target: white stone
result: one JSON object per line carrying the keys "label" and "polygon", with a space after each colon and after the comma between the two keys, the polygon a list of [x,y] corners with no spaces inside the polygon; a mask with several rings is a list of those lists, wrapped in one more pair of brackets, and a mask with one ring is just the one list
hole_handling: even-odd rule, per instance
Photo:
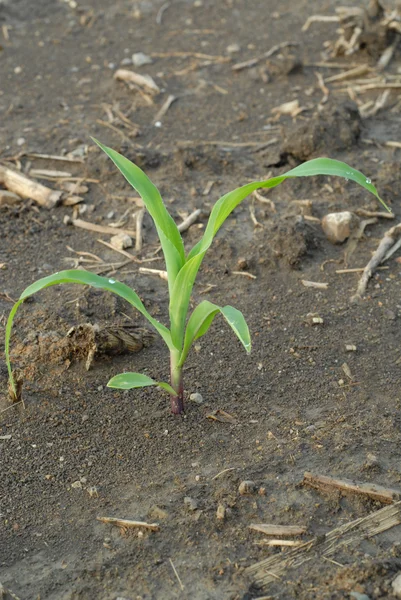
{"label": "white stone", "polygon": [[133,243],[132,239],[128,234],[122,233],[118,233],[120,234],[117,234],[111,238],[110,243],[113,247],[119,250],[124,250],[124,249],[132,247]]}
{"label": "white stone", "polygon": [[139,53],[134,53],[132,56],[132,62],[134,66],[139,67],[143,66],[147,64],[151,64],[153,62],[151,58],[147,55],[142,52],[137,52]]}
{"label": "white stone", "polygon": [[226,49],[226,52],[230,54],[233,54],[239,52],[240,50],[241,49],[239,44],[237,43],[231,43],[233,44],[228,45]]}
{"label": "white stone", "polygon": [[198,404],[204,403],[203,402],[203,398],[201,394],[199,393],[193,393],[191,394],[190,395],[190,400]]}
{"label": "white stone", "polygon": [[327,214],[322,220],[322,227],[325,234],[329,241],[333,243],[342,243],[348,238],[358,222],[358,217],[349,211],[345,211],[341,212]]}

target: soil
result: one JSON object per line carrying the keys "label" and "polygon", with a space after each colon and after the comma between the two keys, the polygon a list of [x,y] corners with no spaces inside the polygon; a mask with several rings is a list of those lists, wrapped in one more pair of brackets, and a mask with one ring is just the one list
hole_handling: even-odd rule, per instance
{"label": "soil", "polygon": [[[265,536],[247,528],[252,523],[306,526],[304,541],[381,508],[381,504],[356,495],[323,494],[301,485],[304,471],[401,488],[400,438],[401,268],[394,256],[374,277],[361,304],[350,304],[359,275],[335,273],[344,266],[344,246],[331,245],[317,221],[306,219],[295,200],[311,200],[314,218],[338,210],[378,209],[376,200],[355,184],[340,179],[320,177],[290,181],[265,195],[276,207],[253,200],[258,227],[251,220],[249,199],[240,205],[222,228],[202,267],[193,294],[193,305],[204,299],[236,305],[247,317],[254,344],[249,358],[219,318],[190,355],[184,373],[186,412],[182,417],[170,414],[168,397],[154,389],[122,392],[105,387],[110,376],[131,369],[164,380],[168,377],[168,356],[161,340],[148,335],[139,352],[97,353],[86,371],[86,352],[71,350],[70,328],[90,324],[105,328],[148,327],[143,318],[122,300],[97,290],[71,286],[55,287],[42,292],[18,309],[12,341],[13,363],[23,376],[22,403],[9,405],[6,366],[1,363],[0,450],[1,463],[0,582],[21,600],[175,600],[250,600],[257,597],[291,599],[393,598],[391,583],[401,568],[400,526],[367,540],[357,540],[334,555],[335,563],[318,557],[258,591],[243,569],[281,549],[258,544]],[[212,205],[219,196],[249,181],[283,173],[302,160],[324,154],[344,161],[368,175],[399,218],[399,150],[383,145],[398,138],[400,119],[397,91],[392,92],[387,108],[362,121],[347,95],[332,87],[325,105],[311,63],[323,61],[324,42],[336,36],[334,23],[315,24],[304,34],[301,26],[312,13],[332,14],[339,1],[275,2],[257,0],[97,1],[4,0],[0,2],[0,159],[9,166],[63,170],[85,181],[84,208],[59,205],[49,211],[28,200],[0,211],[0,335],[14,299],[36,279],[74,265],[88,251],[110,264],[125,258],[96,241],[111,237],[64,224],[71,215],[105,226],[126,216],[125,229],[135,229],[135,194],[90,140],[93,135],[139,164],[158,186],[177,223],[196,208],[203,210],[199,221],[183,234],[187,249],[200,238]],[[131,263],[109,273],[136,289],[151,314],[167,323],[168,301],[165,280],[138,272],[138,264]],[[347,267],[364,267],[390,223],[383,219],[365,231]],[[112,78],[118,66],[152,76],[162,91],[151,98]],[[142,258],[159,257],[147,266],[163,269],[151,220],[145,215]],[[157,522],[161,530],[122,530],[97,520],[98,516]],[[282,41],[296,42],[250,68],[233,72],[232,65],[257,57]],[[295,117],[274,118],[271,109],[296,98],[306,110]],[[61,155],[75,151],[83,156],[83,163],[58,162],[26,156],[30,153]],[[368,50],[338,60],[345,65],[375,63]],[[152,56],[153,62],[138,68],[126,63],[135,51]],[[178,98],[155,126],[155,116],[170,93]],[[229,423],[209,418],[218,408],[233,417]],[[225,58],[221,62],[174,52],[200,53]],[[328,283],[327,289],[303,287],[302,280]],[[239,483],[253,480],[249,495],[239,495]],[[387,72],[399,73],[401,56],[396,54]],[[359,96],[360,101],[375,100],[380,89]],[[59,190],[62,181],[42,179],[42,183]],[[310,312],[322,317],[323,324],[311,325]],[[225,519],[216,518],[218,506],[224,505]],[[325,78],[339,70],[319,69]],[[345,344],[355,345],[356,351],[346,353]]]}

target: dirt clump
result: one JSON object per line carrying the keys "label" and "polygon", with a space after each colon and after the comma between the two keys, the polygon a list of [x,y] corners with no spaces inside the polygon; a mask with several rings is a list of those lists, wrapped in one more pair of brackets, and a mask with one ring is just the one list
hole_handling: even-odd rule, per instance
{"label": "dirt clump", "polygon": [[358,108],[353,102],[347,102],[342,105],[329,105],[321,111],[317,111],[313,118],[303,123],[294,129],[287,131],[282,148],[282,156],[290,156],[301,161],[305,161],[317,156],[327,154],[328,147],[333,151],[343,151],[350,150],[357,142],[361,133],[361,121]]}

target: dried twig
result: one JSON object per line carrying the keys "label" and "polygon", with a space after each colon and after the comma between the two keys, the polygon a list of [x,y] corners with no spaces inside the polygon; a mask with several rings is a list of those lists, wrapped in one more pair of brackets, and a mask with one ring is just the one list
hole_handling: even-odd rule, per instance
{"label": "dried twig", "polygon": [[201,213],[201,209],[197,209],[194,211],[185,219],[178,225],[178,229],[180,233],[182,233],[186,231],[189,227],[195,223]]}
{"label": "dried twig", "polygon": [[97,520],[102,522],[108,524],[114,525],[121,528],[142,528],[147,529],[153,531],[159,531],[160,529],[159,524],[155,523],[150,524],[145,522],[122,519],[117,518],[105,517],[97,517]]}
{"label": "dried twig", "polygon": [[141,208],[137,213],[136,218],[136,235],[135,250],[139,252],[140,251],[142,250],[143,240],[143,221],[145,213],[145,208]]}
{"label": "dried twig", "polygon": [[140,267],[139,269],[139,273],[144,274],[155,275],[166,281],[168,281],[168,275],[166,271],[162,270]]}
{"label": "dried twig", "polygon": [[26,156],[30,158],[34,158],[50,160],[66,162],[77,163],[84,163],[84,159],[80,157],[54,155],[38,153],[27,153]]}
{"label": "dried twig", "polygon": [[266,535],[283,536],[294,536],[303,535],[307,531],[306,527],[294,526],[283,526],[271,524],[252,524],[247,527],[254,531],[260,532]]}
{"label": "dried twig", "polygon": [[251,67],[257,64],[262,60],[270,57],[276,53],[280,50],[284,48],[294,46],[298,46],[299,42],[286,41],[275,45],[266,52],[255,58],[233,65],[232,70],[237,71],[243,70],[245,68]]}
{"label": "dried twig", "polygon": [[164,116],[167,112],[171,105],[178,99],[177,97],[173,95],[169,95],[155,116],[153,120],[153,123],[157,123],[161,121]]}
{"label": "dried twig", "polygon": [[257,279],[257,276],[250,273],[246,271],[231,271],[232,276],[233,275],[237,275],[249,278],[250,279]]}
{"label": "dried twig", "polygon": [[181,580],[175,567],[171,558],[169,558],[170,563],[176,577],[179,583],[181,590],[184,590],[185,588]]}
{"label": "dried twig", "polygon": [[395,215],[392,213],[380,211],[371,211],[361,208],[359,208],[353,211],[359,216],[376,218],[393,219],[395,218]]}
{"label": "dried twig", "polygon": [[397,490],[374,484],[370,484],[344,479],[338,479],[330,477],[313,474],[305,471],[304,475],[303,484],[312,487],[321,491],[330,491],[337,490],[344,493],[350,493],[367,496],[373,500],[381,502],[385,504],[392,504],[401,498],[401,490]]}
{"label": "dried twig", "polygon": [[357,291],[355,295],[350,299],[354,302],[360,300],[365,293],[369,281],[377,267],[383,262],[390,249],[395,245],[401,235],[401,224],[398,224],[390,229],[385,235],[381,241],[376,251],[369,262],[366,266],[358,284]]}
{"label": "dried twig", "polygon": [[125,233],[130,236],[134,238],[136,237],[136,231],[108,226],[95,224],[85,221],[81,219],[72,219],[66,223],[68,224],[70,223],[76,227],[90,231],[100,233],[109,234],[113,235],[120,232]]}
{"label": "dried twig", "polygon": [[[303,544],[305,542],[292,540],[273,539],[269,540],[270,539],[261,539],[263,540],[254,541],[254,545],[262,546],[285,547],[297,547]],[[257,599],[260,600],[260,598]]]}
{"label": "dried twig", "polygon": [[60,202],[62,195],[61,191],[52,190],[20,173],[13,170],[7,167],[0,166],[0,184],[3,184],[9,191],[14,193],[23,198],[29,198],[46,208],[52,208]]}
{"label": "dried twig", "polygon": [[328,289],[328,283],[319,282],[315,282],[306,280],[301,280],[301,282],[305,287],[321,289]]}
{"label": "dried twig", "polygon": [[170,2],[165,2],[160,8],[156,16],[156,22],[159,26],[160,25],[162,24],[164,12],[169,8],[171,4]]}
{"label": "dried twig", "polygon": [[114,75],[115,80],[119,80],[136,85],[144,89],[148,93],[152,95],[158,94],[160,93],[160,89],[155,82],[153,78],[148,75],[141,75],[132,71],[125,69],[118,69]]}
{"label": "dried twig", "polygon": [[401,523],[401,501],[374,512],[369,515],[347,523],[329,532],[324,536],[319,536],[308,542],[283,554],[275,554],[247,568],[246,573],[251,576],[257,588],[264,588],[270,583],[274,582],[283,575],[288,573],[289,569],[296,568],[309,561],[332,556],[341,546],[345,546],[376,535]]}

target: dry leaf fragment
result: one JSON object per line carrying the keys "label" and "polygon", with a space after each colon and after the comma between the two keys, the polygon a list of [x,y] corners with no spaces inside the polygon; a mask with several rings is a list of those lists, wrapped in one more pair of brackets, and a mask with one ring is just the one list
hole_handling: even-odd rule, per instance
{"label": "dry leaf fragment", "polygon": [[305,106],[300,108],[298,99],[296,99],[282,104],[270,110],[278,118],[283,115],[288,115],[294,118],[295,117],[302,112],[306,110]]}
{"label": "dry leaf fragment", "polygon": [[147,92],[153,95],[160,94],[160,89],[155,82],[151,76],[147,75],[141,75],[129,70],[125,69],[118,69],[114,76],[115,79],[134,84],[142,88]]}
{"label": "dry leaf fragment", "polygon": [[236,419],[231,415],[223,410],[219,409],[218,409],[207,415],[207,418],[213,420],[224,423],[236,424]]}

